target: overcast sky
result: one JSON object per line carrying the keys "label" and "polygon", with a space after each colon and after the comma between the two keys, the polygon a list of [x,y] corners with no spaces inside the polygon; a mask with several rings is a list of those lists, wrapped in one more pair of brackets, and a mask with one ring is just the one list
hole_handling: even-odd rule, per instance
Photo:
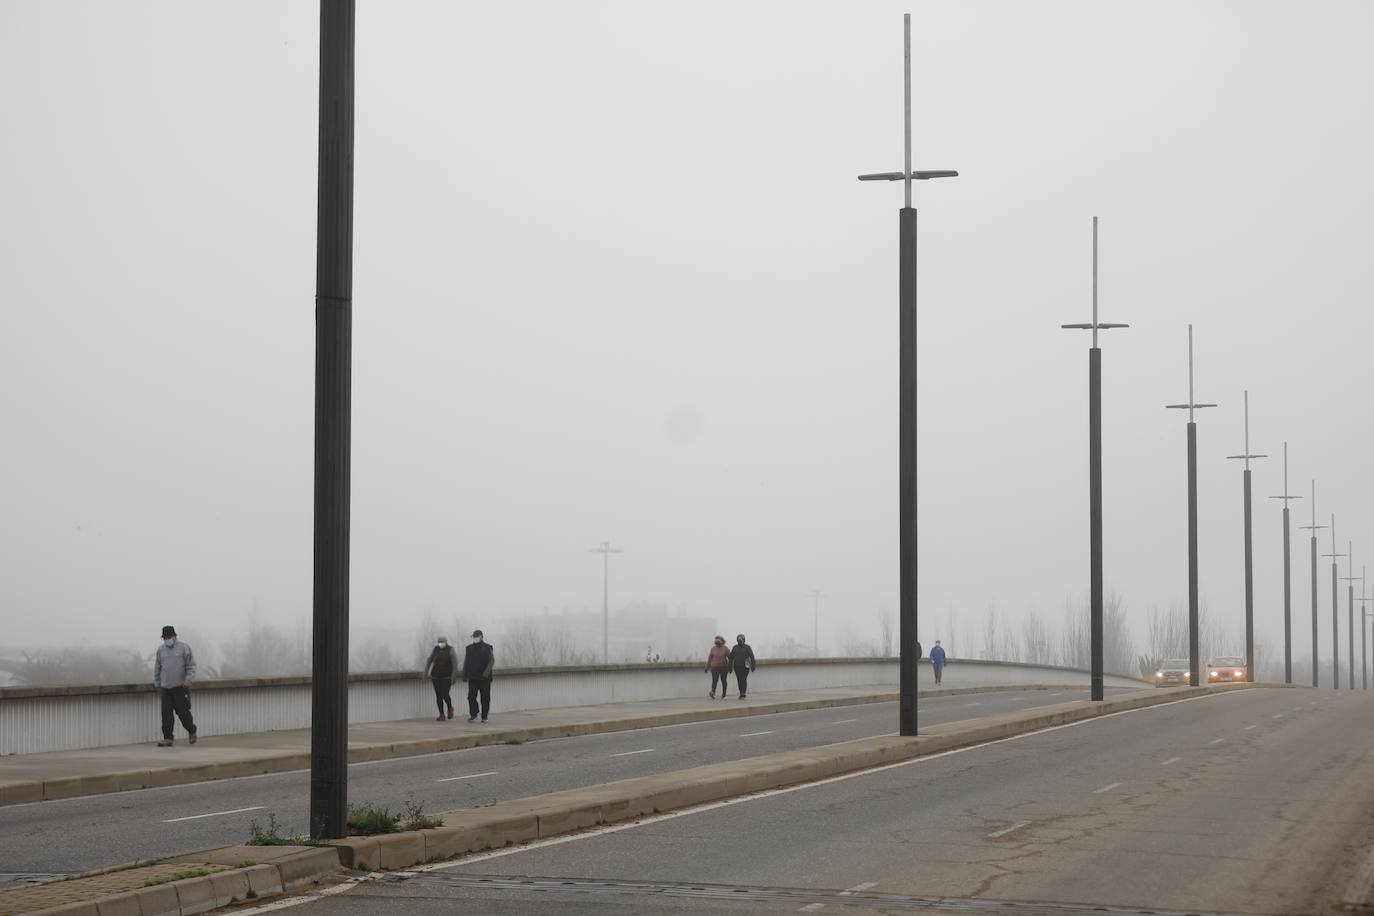
{"label": "overcast sky", "polygon": [[[613,541],[612,605],[637,598],[685,606],[759,642],[810,632],[810,589],[824,589],[828,622],[876,630],[876,614],[897,608],[897,222],[901,185],[856,182],[857,173],[901,169],[902,12],[912,11],[916,167],[959,169],[960,178],[920,184],[920,634],[929,645],[956,615],[1049,613],[1087,591],[1087,334],[1058,328],[1091,317],[1091,216],[1101,216],[1101,319],[1132,324],[1104,335],[1106,579],[1140,619],[1152,602],[1186,601],[1185,416],[1163,406],[1187,400],[1186,324],[1195,323],[1197,399],[1221,404],[1198,415],[1202,592],[1213,611],[1238,628],[1243,610],[1241,478],[1242,390],[1249,389],[1255,486],[1256,614],[1261,637],[1281,638],[1281,453],[1290,442],[1290,490],[1306,496],[1315,477],[1319,522],[1335,512],[1340,550],[1353,538],[1356,575],[1374,556],[1368,381],[1374,364],[1370,4],[1364,2],[1052,2],[1027,3],[358,3],[351,610],[355,624],[410,629],[424,607],[476,621],[601,603],[601,562],[587,548]],[[310,608],[318,15],[315,2],[120,3],[7,0],[0,9],[0,595],[5,642],[151,642],[164,622],[208,633],[240,622],[254,603],[278,620],[306,621]],[[1293,532],[1297,656],[1306,655],[1309,572],[1305,532]],[[1329,571],[1322,567],[1322,641],[1328,641]],[[1295,503],[1294,525],[1310,523],[1307,499]]]}

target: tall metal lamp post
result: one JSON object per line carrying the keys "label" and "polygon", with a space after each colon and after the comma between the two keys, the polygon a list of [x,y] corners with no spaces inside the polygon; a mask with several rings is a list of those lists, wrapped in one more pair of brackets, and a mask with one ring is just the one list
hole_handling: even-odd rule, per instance
{"label": "tall metal lamp post", "polygon": [[905,187],[904,206],[899,212],[899,558],[900,607],[899,614],[899,734],[911,737],[917,733],[917,698],[916,663],[917,617],[916,520],[917,498],[916,456],[917,364],[917,212],[912,206],[912,181],[958,176],[954,170],[913,171],[911,133],[911,61],[910,14],[904,14],[904,166],[902,171],[860,175],[860,181],[902,181]]}
{"label": "tall metal lamp post", "polygon": [[[1291,602],[1290,510],[1287,502],[1303,497],[1288,495],[1288,444],[1285,440],[1284,445],[1284,495],[1271,497],[1283,501],[1282,522],[1284,574],[1283,578],[1284,600],[1284,683],[1292,684]],[[1315,628],[1314,630],[1314,678],[1315,674]],[[1315,578],[1314,580],[1314,598],[1315,596]],[[1313,551],[1315,555],[1315,538]]]}
{"label": "tall metal lamp post", "polygon": [[1166,409],[1187,409],[1189,418],[1187,425],[1188,540],[1189,594],[1189,628],[1190,684],[1195,685],[1203,683],[1200,678],[1201,668],[1199,656],[1199,599],[1198,576],[1197,491],[1197,436],[1194,410],[1203,408],[1216,407],[1214,403],[1196,403],[1194,397],[1193,374],[1193,325],[1188,325],[1188,361],[1189,403],[1166,405]]}
{"label": "tall metal lamp post", "polygon": [[608,647],[608,562],[610,554],[624,552],[620,549],[612,548],[609,541],[602,541],[598,546],[588,551],[603,554],[603,664],[609,664]]}
{"label": "tall metal lamp post", "polygon": [[1353,665],[1354,661],[1354,600],[1353,581],[1362,581],[1362,577],[1353,577],[1353,542],[1348,542],[1347,563],[1349,575],[1341,579],[1348,582],[1348,652],[1349,656],[1348,669],[1349,689],[1353,691],[1355,682]]}
{"label": "tall metal lamp post", "polygon": [[1253,577],[1251,471],[1249,465],[1250,459],[1267,457],[1267,455],[1251,454],[1249,450],[1248,423],[1248,389],[1244,393],[1244,454],[1228,456],[1228,459],[1240,459],[1245,461],[1243,476],[1243,523],[1245,595],[1246,667],[1247,681],[1253,682],[1255,678],[1253,603]]}
{"label": "tall metal lamp post", "polygon": [[1366,691],[1369,689],[1368,682],[1368,639],[1365,628],[1365,623],[1370,617],[1367,607],[1370,600],[1367,596],[1365,579],[1366,567],[1362,565],[1361,587],[1361,595],[1359,599],[1361,610],[1360,618],[1361,622],[1361,658],[1362,666],[1361,689]]}
{"label": "tall metal lamp post", "polygon": [[318,134],[315,423],[313,532],[312,705],[309,824],[312,838],[339,838],[346,835],[347,802],[347,764],[351,446],[351,297],[353,212],[355,0],[322,0],[320,7],[320,48]]}
{"label": "tall metal lamp post", "polygon": [[1090,639],[1091,655],[1090,696],[1093,701],[1104,700],[1103,601],[1103,508],[1102,504],[1101,375],[1101,351],[1098,345],[1098,330],[1126,328],[1127,324],[1099,322],[1098,317],[1098,216],[1093,216],[1092,281],[1092,321],[1088,323],[1064,324],[1060,328],[1092,330],[1092,340],[1089,352],[1089,431],[1090,547]]}
{"label": "tall metal lamp post", "polygon": [[1333,609],[1332,616],[1333,676],[1333,690],[1339,690],[1338,617],[1338,573],[1337,562],[1339,557],[1348,555],[1336,552],[1336,539],[1334,521],[1334,514],[1332,514],[1330,528],[1333,548],[1331,553],[1323,556],[1331,558],[1331,574]]}
{"label": "tall metal lamp post", "polygon": [[819,590],[814,590],[805,597],[813,598],[813,657],[820,658],[819,647],[819,603],[822,599],[830,597]]}
{"label": "tall metal lamp post", "polygon": [[1311,498],[1312,525],[1302,526],[1300,530],[1310,530],[1311,604],[1311,647],[1312,687],[1319,687],[1319,671],[1318,614],[1319,610],[1318,587],[1318,561],[1317,531],[1328,527],[1317,525],[1315,521],[1315,480],[1311,484]]}

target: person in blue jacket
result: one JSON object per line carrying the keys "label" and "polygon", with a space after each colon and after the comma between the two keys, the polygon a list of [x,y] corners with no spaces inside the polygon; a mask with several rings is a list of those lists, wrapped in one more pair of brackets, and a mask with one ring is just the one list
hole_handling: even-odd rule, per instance
{"label": "person in blue jacket", "polygon": [[946,654],[944,649],[942,648],[940,640],[936,640],[934,645],[931,649],[929,654],[936,684],[940,684],[942,680],[942,672],[946,662]]}

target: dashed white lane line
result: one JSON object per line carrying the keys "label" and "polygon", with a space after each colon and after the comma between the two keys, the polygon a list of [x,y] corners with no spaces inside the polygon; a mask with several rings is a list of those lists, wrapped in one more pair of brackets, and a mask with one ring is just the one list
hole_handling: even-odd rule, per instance
{"label": "dashed white lane line", "polygon": [[1223,737],[1218,737],[1206,743],[1209,745],[1213,745],[1218,744],[1224,741],[1226,739]]}
{"label": "dashed white lane line", "polygon": [[1256,724],[1253,724],[1245,726],[1243,730],[1250,730],[1256,728],[1257,726]]}
{"label": "dashed white lane line", "polygon": [[998,838],[1004,836],[1029,825],[1029,822],[1019,822],[1010,826],[994,832],[987,834],[987,838]]}
{"label": "dashed white lane line", "polygon": [[825,904],[817,902],[813,903],[807,904],[799,908],[799,912],[815,912],[824,908]]}
{"label": "dashed white lane line", "polygon": [[1160,766],[1167,766],[1177,762],[1181,760],[1181,757],[1173,757],[1162,762]]}
{"label": "dashed white lane line", "polygon": [[963,704],[966,707],[976,707],[982,705],[981,702],[971,702]]}
{"label": "dashed white lane line", "polygon": [[1121,786],[1121,782],[1114,782],[1095,790],[1094,789],[1092,794],[1103,794]]}
{"label": "dashed white lane line", "polygon": [[830,724],[834,725],[843,724],[859,721],[857,718],[849,718],[851,719],[838,720]]}
{"label": "dashed white lane line", "polygon": [[163,823],[173,823],[218,816],[242,813],[259,810],[261,810],[266,806],[254,806],[243,808],[176,818],[164,820]]}
{"label": "dashed white lane line", "polygon": [[443,778],[439,779],[438,782],[460,781],[479,778],[488,776],[497,775],[497,771],[479,773]]}
{"label": "dashed white lane line", "polygon": [[847,896],[867,890],[873,887],[877,886],[878,882],[863,882],[847,889],[839,893],[838,896]]}
{"label": "dashed white lane line", "polygon": [[1053,693],[1049,693],[1048,696],[1051,697],[1056,697],[1062,695],[1062,692],[1055,692]]}
{"label": "dashed white lane line", "polygon": [[647,749],[643,749],[613,754],[609,757],[621,757],[642,754],[652,752],[656,749],[652,748],[649,748]]}
{"label": "dashed white lane line", "polygon": [[1277,713],[1272,716],[1273,719],[1279,719],[1283,717],[1283,713]]}
{"label": "dashed white lane line", "polygon": [[750,733],[745,733],[738,736],[740,737],[751,737],[772,734],[774,731],[769,730],[767,731],[762,731]]}

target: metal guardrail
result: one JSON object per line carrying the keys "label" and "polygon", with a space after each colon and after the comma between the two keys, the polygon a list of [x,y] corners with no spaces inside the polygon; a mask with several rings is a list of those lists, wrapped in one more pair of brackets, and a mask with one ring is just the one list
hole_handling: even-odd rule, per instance
{"label": "metal guardrail", "polygon": [[[156,691],[147,683],[48,687],[0,687],[0,754],[23,754],[122,745],[156,740],[159,733],[159,705]],[[707,692],[709,681],[698,661],[607,665],[496,669],[493,702],[496,709],[507,711],[696,696]],[[193,689],[193,710],[201,736],[307,728],[311,722],[310,677],[218,679],[198,682]],[[807,688],[871,686],[896,690],[898,666],[895,658],[826,658],[812,659],[762,660],[749,685],[757,695]],[[430,715],[434,705],[430,683],[418,674],[368,673],[349,677],[349,716],[351,722],[395,721]],[[1055,666],[953,659],[944,676],[947,687],[1088,683],[1087,671]],[[1108,675],[1108,686],[1142,687],[1145,681]],[[933,679],[927,660],[918,669],[919,684],[930,687]],[[454,688],[461,707],[461,684]]]}

